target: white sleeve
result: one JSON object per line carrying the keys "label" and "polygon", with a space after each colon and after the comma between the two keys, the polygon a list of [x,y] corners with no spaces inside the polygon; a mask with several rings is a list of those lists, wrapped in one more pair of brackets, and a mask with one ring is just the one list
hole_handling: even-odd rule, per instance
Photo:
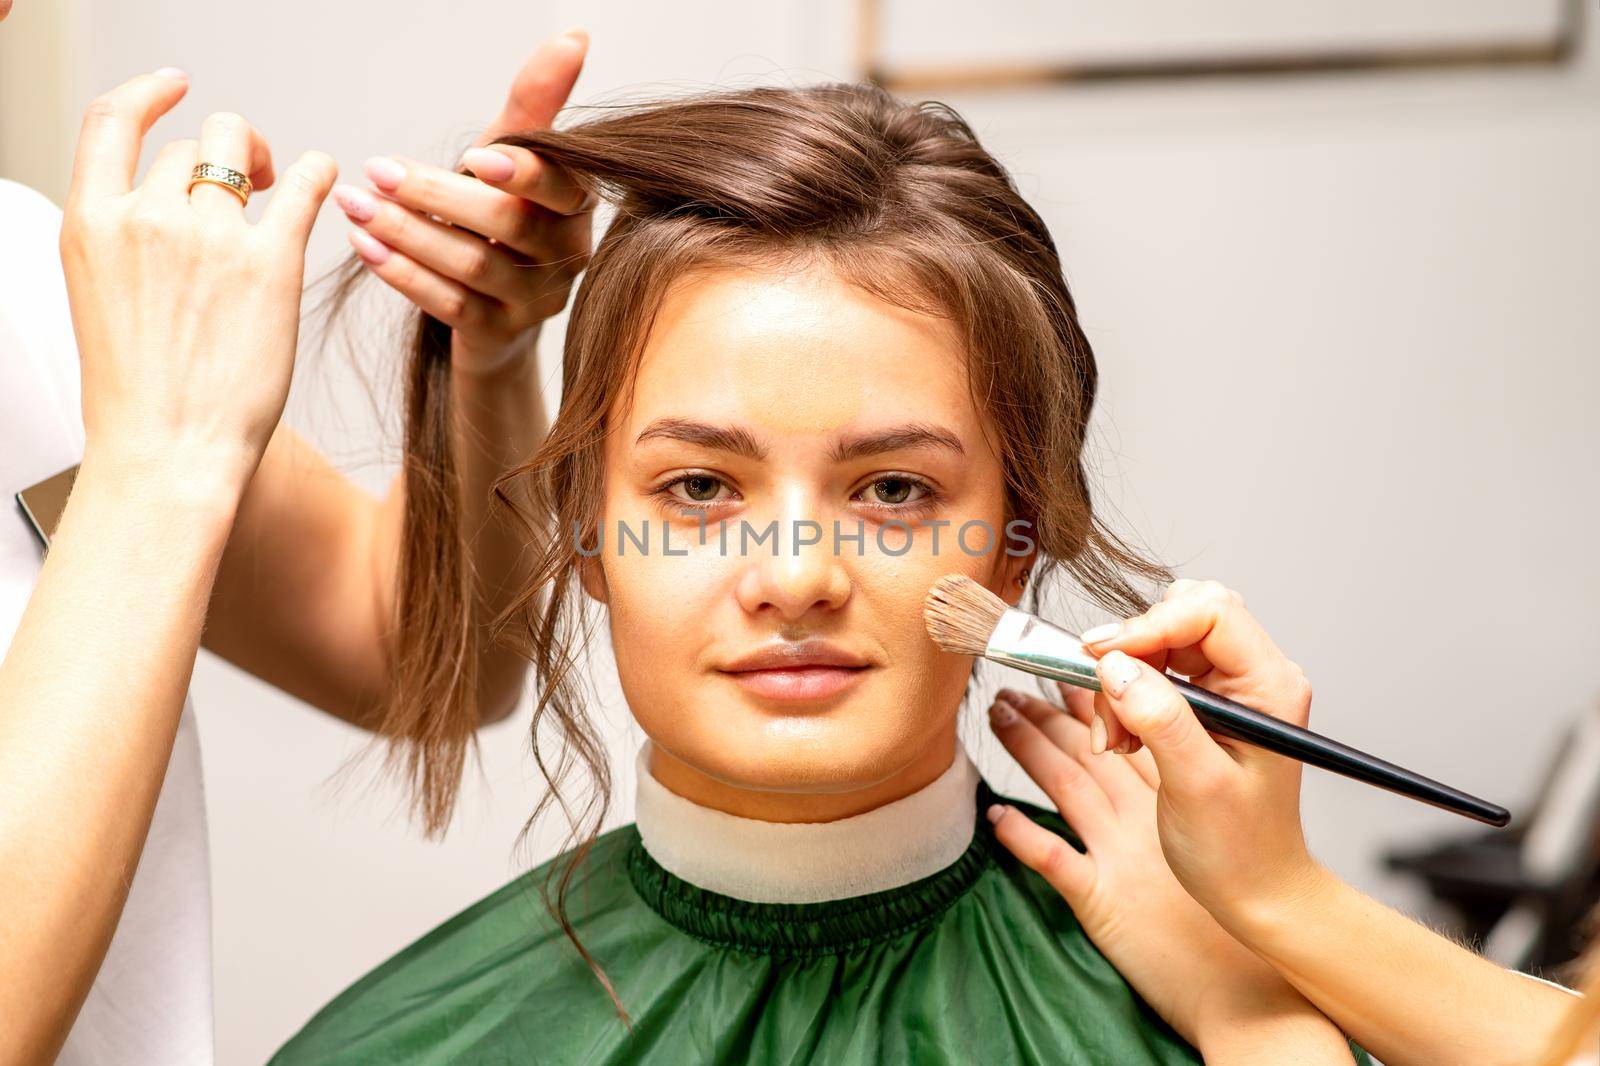
{"label": "white sleeve", "polygon": [[17,369],[16,361],[30,362],[34,376],[47,386],[52,406],[73,449],[80,455],[83,441],[80,390],[80,371],[58,243],[62,217],[61,209],[40,193],[17,183],[0,178],[0,319],[7,335],[6,350],[0,356],[9,386]]}
{"label": "white sleeve", "polygon": [[32,588],[41,558],[40,547],[13,498],[13,494],[78,462],[82,455],[82,425],[78,397],[78,367],[59,261],[58,237],[61,214],[47,199],[13,182],[0,181],[0,655],[9,645]]}

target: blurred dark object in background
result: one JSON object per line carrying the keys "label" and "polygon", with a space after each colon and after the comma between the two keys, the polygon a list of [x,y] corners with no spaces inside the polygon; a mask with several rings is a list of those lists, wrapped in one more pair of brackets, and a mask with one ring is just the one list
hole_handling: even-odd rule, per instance
{"label": "blurred dark object in background", "polygon": [[1421,877],[1436,900],[1453,914],[1460,935],[1481,946],[1482,954],[1501,965],[1543,976],[1573,961],[1597,932],[1586,920],[1600,898],[1600,710],[1582,714],[1565,733],[1529,815],[1511,828],[1478,833],[1468,838],[1421,848],[1393,848],[1384,855],[1387,868]]}

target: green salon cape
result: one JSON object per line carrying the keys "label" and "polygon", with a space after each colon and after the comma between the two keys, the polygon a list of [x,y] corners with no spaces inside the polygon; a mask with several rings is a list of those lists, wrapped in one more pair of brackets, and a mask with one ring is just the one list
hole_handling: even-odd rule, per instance
{"label": "green salon cape", "polygon": [[[975,837],[963,856],[941,871],[902,887],[847,899],[801,904],[749,902],[705,891],[664,870],[645,850],[632,823],[600,836],[572,887],[569,911],[583,943],[608,974],[631,1017],[631,1030],[543,903],[539,890],[548,862],[469,907],[371,971],[316,1014],[271,1060],[271,1066],[342,1063],[689,1064],[734,1063],[918,1064],[1033,1063],[1133,1066],[1199,1063],[1201,1057],[1148,1006],[1093,945],[1060,895],[995,841],[984,813],[991,801],[1007,802],[1076,842],[1057,813],[993,793],[980,779]],[[1371,1061],[1352,1045],[1353,1062]]]}

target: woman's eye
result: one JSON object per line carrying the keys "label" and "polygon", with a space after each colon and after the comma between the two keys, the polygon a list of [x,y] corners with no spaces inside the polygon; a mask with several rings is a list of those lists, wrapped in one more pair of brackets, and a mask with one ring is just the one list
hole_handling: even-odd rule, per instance
{"label": "woman's eye", "polygon": [[685,498],[691,502],[700,503],[714,502],[718,492],[724,485],[720,479],[709,475],[686,475],[668,484],[668,489],[681,487]]}
{"label": "woman's eye", "polygon": [[[927,487],[915,479],[904,477],[886,477],[875,480],[866,490],[870,497],[869,502],[887,506],[902,506],[909,502],[918,502],[928,494]],[[923,495],[912,498],[912,492],[919,492]]]}
{"label": "woman's eye", "polygon": [[[875,479],[853,497],[875,507],[900,510],[907,510],[932,503],[936,496],[932,487],[921,479],[909,476],[886,476]],[[729,502],[738,497],[722,478],[707,474],[690,474],[677,477],[661,486],[653,494],[683,503],[704,507],[716,503]]]}

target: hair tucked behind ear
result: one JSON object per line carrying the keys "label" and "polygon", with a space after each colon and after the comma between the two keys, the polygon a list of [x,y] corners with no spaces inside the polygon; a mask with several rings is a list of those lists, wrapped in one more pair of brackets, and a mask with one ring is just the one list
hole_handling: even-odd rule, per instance
{"label": "hair tucked behind ear", "polygon": [[[605,747],[583,709],[574,672],[592,633],[581,598],[579,538],[593,535],[602,486],[600,452],[610,405],[629,394],[635,364],[667,284],[691,270],[736,265],[775,270],[819,264],[886,301],[953,321],[964,332],[973,399],[992,416],[1007,482],[1007,518],[1027,521],[1040,553],[1031,587],[1064,566],[1092,599],[1119,615],[1137,614],[1150,604],[1131,579],[1169,582],[1171,573],[1126,545],[1102,523],[1093,506],[1082,454],[1097,385],[1096,368],[1048,229],[962,119],[942,103],[907,104],[868,83],[713,92],[613,110],[567,129],[530,131],[501,138],[566,168],[579,184],[609,200],[617,211],[575,294],[563,358],[561,408],[547,438],[527,462],[498,479],[494,498],[523,524],[535,558],[532,582],[491,627],[529,657],[536,677],[533,753],[549,785],[527,825],[557,802],[568,814],[576,847],[552,864],[553,912],[627,1020],[613,987],[579,940],[566,911],[567,893],[597,834],[610,800]],[[446,824],[477,717],[472,698],[475,648],[451,442],[447,328],[423,316],[406,378],[406,514],[392,689],[380,729],[404,760],[429,829]],[[561,785],[576,760],[597,785],[580,811],[570,809]],[[552,765],[542,733],[554,726],[559,754]]]}

